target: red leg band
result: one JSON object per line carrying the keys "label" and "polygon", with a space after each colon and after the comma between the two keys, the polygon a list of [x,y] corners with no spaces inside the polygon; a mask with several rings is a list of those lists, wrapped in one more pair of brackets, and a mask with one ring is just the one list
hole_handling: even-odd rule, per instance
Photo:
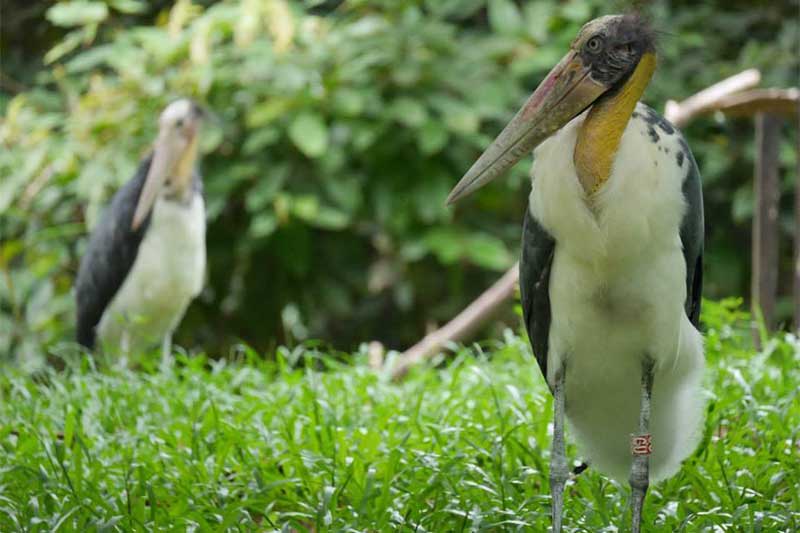
{"label": "red leg band", "polygon": [[644,434],[642,435],[635,435],[631,437],[631,453],[635,456],[649,455],[652,453],[651,434]]}

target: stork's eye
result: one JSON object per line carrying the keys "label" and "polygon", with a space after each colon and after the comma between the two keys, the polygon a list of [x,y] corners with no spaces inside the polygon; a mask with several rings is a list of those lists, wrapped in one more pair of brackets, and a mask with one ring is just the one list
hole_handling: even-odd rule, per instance
{"label": "stork's eye", "polygon": [[598,53],[602,48],[602,39],[598,36],[594,36],[588,40],[586,44],[586,48],[589,52],[594,53]]}
{"label": "stork's eye", "polygon": [[178,119],[175,124],[177,128],[182,128],[184,124],[184,120],[182,119]]}

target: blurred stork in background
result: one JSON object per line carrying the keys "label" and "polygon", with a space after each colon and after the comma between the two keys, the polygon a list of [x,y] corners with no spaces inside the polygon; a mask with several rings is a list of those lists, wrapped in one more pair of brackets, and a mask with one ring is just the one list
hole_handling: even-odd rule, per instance
{"label": "blurred stork in background", "polygon": [[169,104],[160,115],[158,136],[153,151],[142,160],[135,175],[115,194],[93,231],[79,270],[76,283],[77,319],[77,341],[85,347],[94,349],[98,339],[104,351],[126,355],[161,343],[164,361],[170,357],[172,334],[180,322],[190,302],[202,289],[206,263],[205,232],[206,228],[202,181],[197,169],[199,128],[204,113],[198,105],[186,98]]}
{"label": "blurred stork in background", "polygon": [[455,202],[497,177],[536,147],[530,198],[523,229],[520,285],[525,322],[538,364],[554,396],[554,432],[550,468],[554,531],[561,531],[563,492],[568,473],[564,444],[565,415],[589,463],[616,479],[628,478],[632,489],[632,530],[640,532],[644,499],[649,483],[673,475],[700,440],[704,409],[701,381],[704,364],[702,336],[697,330],[700,311],[704,228],[701,183],[696,163],[679,130],[639,101],[656,67],[654,33],[638,15],[615,15],[592,20],[583,27],[560,63],[551,71],[523,107],[451,192],[448,203]]}

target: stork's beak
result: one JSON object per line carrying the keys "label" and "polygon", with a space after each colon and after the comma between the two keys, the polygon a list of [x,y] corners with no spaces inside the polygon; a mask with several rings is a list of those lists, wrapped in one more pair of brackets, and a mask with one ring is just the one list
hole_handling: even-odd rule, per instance
{"label": "stork's beak", "polygon": [[577,53],[570,51],[551,71],[496,139],[472,166],[451,192],[447,199],[448,206],[466,196],[505,172],[523,157],[593,103],[609,87],[592,79],[589,66],[585,65]]}
{"label": "stork's beak", "polygon": [[185,141],[176,139],[177,132],[163,129],[159,133],[154,150],[153,158],[132,219],[131,230],[136,231],[146,219],[167,179],[172,176],[175,181],[175,187],[179,190],[184,190],[191,180],[194,163],[197,156],[198,146],[198,134],[199,123],[205,114],[202,108],[193,104],[193,109],[185,128]]}

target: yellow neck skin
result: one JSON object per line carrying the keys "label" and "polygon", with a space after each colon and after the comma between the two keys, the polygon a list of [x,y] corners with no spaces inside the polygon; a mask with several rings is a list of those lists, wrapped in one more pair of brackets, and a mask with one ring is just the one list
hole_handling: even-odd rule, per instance
{"label": "yellow neck skin", "polygon": [[181,156],[175,168],[175,173],[174,177],[177,188],[183,196],[188,189],[193,176],[194,164],[197,157],[198,149],[198,135],[195,134]]}
{"label": "yellow neck skin", "polygon": [[573,156],[578,178],[587,194],[591,196],[608,180],[613,162],[623,133],[638,101],[652,77],[656,64],[655,53],[649,52],[643,55],[631,76],[617,93],[593,105],[579,131]]}

